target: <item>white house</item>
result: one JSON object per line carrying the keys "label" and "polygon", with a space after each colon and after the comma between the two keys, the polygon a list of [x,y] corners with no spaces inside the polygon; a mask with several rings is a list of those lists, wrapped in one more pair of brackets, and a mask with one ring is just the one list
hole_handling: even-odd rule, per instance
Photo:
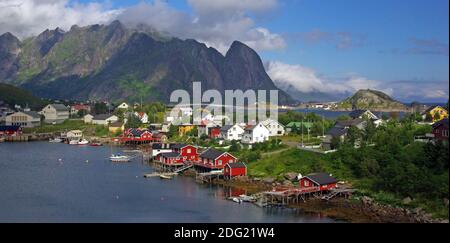
{"label": "white house", "polygon": [[221,130],[220,138],[230,141],[237,140],[241,140],[243,135],[245,131],[241,126],[237,125],[226,125],[222,127]]}
{"label": "white house", "polygon": [[281,136],[285,135],[285,127],[277,121],[272,119],[267,119],[267,120],[260,122],[269,130],[271,138],[273,136]]}
{"label": "white house", "polygon": [[70,109],[64,105],[62,104],[50,104],[46,106],[45,106],[40,113],[41,114],[45,117],[45,122],[48,123],[61,123],[68,119],[69,119],[70,113]]}
{"label": "white house", "polygon": [[101,125],[106,125],[119,121],[119,119],[117,116],[113,115],[106,114],[102,114],[100,115],[95,115],[92,120],[92,124]]}
{"label": "white house", "polygon": [[103,114],[93,116],[89,114],[84,117],[85,124],[86,123],[98,125],[106,125],[119,121],[119,118],[116,116],[115,115]]}
{"label": "white house", "polygon": [[94,117],[94,116],[90,114],[86,114],[88,115],[85,115],[83,119],[84,119],[84,123],[87,124],[91,124]]}
{"label": "white house", "polygon": [[126,103],[124,102],[118,106],[117,109],[123,109],[127,110],[129,107],[130,106]]}
{"label": "white house", "polygon": [[261,143],[269,140],[270,132],[262,123],[257,123],[259,124],[255,125],[248,126],[244,129],[245,131],[243,135],[242,134],[242,138],[241,142],[247,144]]}
{"label": "white house", "polygon": [[83,134],[81,130],[72,130],[66,133],[66,138],[69,140],[77,140],[81,138],[82,138]]}
{"label": "white house", "polygon": [[139,118],[142,123],[147,124],[149,122],[148,118],[149,118],[147,114],[144,112],[135,112],[134,115]]}
{"label": "white house", "polygon": [[41,124],[41,117],[37,112],[31,111],[20,111],[6,116],[5,121],[6,125],[9,126],[18,126],[30,128],[38,126],[42,125]]}

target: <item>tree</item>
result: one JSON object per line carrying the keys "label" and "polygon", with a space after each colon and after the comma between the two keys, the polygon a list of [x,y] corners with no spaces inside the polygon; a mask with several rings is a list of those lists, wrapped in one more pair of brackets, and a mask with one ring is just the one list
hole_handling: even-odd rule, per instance
{"label": "tree", "polygon": [[83,110],[79,110],[77,113],[77,116],[82,118],[83,117],[88,114],[88,111],[84,109],[81,109]]}
{"label": "tree", "polygon": [[96,114],[104,114],[108,112],[108,108],[106,104],[107,103],[102,102],[98,102],[94,104],[93,112]]}
{"label": "tree", "polygon": [[172,138],[173,137],[177,136],[178,134],[178,127],[174,125],[170,125],[168,135],[168,137]]}
{"label": "tree", "polygon": [[360,129],[359,129],[355,126],[351,126],[348,131],[347,136],[347,141],[350,145],[354,146],[357,142],[361,141],[362,135],[362,133]]}
{"label": "tree", "polygon": [[234,140],[233,141],[232,139],[231,144],[229,151],[232,152],[238,152],[240,148],[239,144]]}
{"label": "tree", "polygon": [[437,121],[441,120],[441,114],[437,111],[436,111],[433,118],[435,118],[433,119]]}
{"label": "tree", "polygon": [[426,114],[425,121],[430,122],[434,121],[433,120],[433,118],[430,112],[427,112]]}
{"label": "tree", "polygon": [[331,140],[331,149],[339,149],[341,145],[341,138],[337,136],[333,136]]}
{"label": "tree", "polygon": [[126,128],[139,128],[142,124],[141,120],[136,116],[133,114],[132,114],[128,116],[128,119],[126,124]]}

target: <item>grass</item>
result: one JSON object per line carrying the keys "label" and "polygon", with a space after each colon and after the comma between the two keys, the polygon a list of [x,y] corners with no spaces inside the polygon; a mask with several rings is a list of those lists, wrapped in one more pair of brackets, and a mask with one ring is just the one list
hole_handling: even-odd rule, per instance
{"label": "grass", "polygon": [[100,125],[85,124],[83,120],[67,120],[62,123],[53,125],[54,124],[43,124],[42,126],[33,128],[25,128],[24,131],[26,133],[51,133],[66,132],[72,130],[79,130],[83,131],[84,135],[88,136],[105,137],[110,135],[108,127]]}

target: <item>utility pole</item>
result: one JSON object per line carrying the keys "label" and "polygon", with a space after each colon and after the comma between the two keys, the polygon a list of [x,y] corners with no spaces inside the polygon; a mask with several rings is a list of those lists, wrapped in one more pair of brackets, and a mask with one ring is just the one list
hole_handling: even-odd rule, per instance
{"label": "utility pole", "polygon": [[304,124],[303,121],[303,117],[302,116],[301,125],[301,133],[302,147],[304,147],[303,131]]}

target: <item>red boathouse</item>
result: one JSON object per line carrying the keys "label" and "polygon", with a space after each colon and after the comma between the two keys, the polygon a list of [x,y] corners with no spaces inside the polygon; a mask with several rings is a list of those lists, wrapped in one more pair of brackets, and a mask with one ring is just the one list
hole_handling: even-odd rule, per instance
{"label": "red boathouse", "polygon": [[324,173],[313,173],[301,178],[299,182],[299,187],[302,188],[312,188],[317,187],[322,191],[328,191],[335,188],[337,184],[337,180],[328,174]]}
{"label": "red boathouse", "polygon": [[179,153],[181,158],[184,163],[189,162],[193,162],[198,161],[198,154],[197,149],[195,146],[184,144],[176,144],[172,146],[171,147],[173,152],[178,153]]}
{"label": "red boathouse", "polygon": [[245,163],[241,162],[237,162],[235,163],[227,163],[224,168],[224,178],[226,179],[230,179],[234,177],[242,176],[246,176],[247,174],[247,167]]}
{"label": "red boathouse", "polygon": [[201,167],[202,169],[207,171],[216,170],[222,170],[226,164],[231,163],[235,163],[237,160],[237,158],[227,152],[224,152],[211,148],[202,153],[199,157],[200,157],[199,161],[196,164],[197,167]]}

